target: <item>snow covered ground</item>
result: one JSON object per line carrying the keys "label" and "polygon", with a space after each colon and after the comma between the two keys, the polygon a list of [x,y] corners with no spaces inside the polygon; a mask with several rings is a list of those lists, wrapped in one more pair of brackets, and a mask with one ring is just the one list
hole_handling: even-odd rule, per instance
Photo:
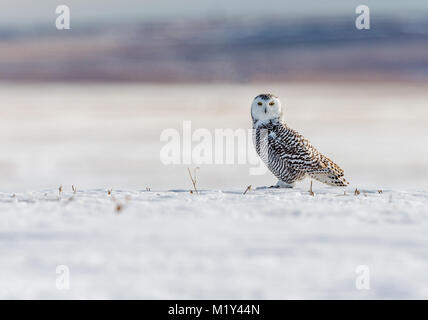
{"label": "snow covered ground", "polygon": [[[318,298],[352,299],[371,298],[428,298],[428,231],[428,192],[361,190],[359,196],[349,189],[345,192],[333,188],[316,187],[314,196],[309,195],[306,188],[288,189],[253,189],[244,195],[242,190],[220,191],[203,191],[197,194],[184,190],[158,191],[136,191],[114,190],[110,194],[105,190],[78,190],[75,194],[66,185],[60,197],[57,190],[0,195],[1,222],[0,227],[0,298],[164,298],[193,299],[238,298],[259,299]],[[70,286],[68,290],[57,290],[56,285],[58,264],[68,266],[70,274]],[[370,290],[356,289],[357,269],[360,265],[368,266],[370,273]]]}
{"label": "snow covered ground", "polygon": [[[225,85],[61,84],[1,84],[0,96],[0,298],[352,298],[428,298],[428,149],[426,145],[428,134],[427,83],[302,83]],[[212,130],[219,128],[248,129],[251,125],[249,107],[252,97],[266,90],[281,96],[288,124],[301,132],[319,149],[343,167],[352,186],[346,192],[314,184],[315,197],[308,194],[309,182],[305,181],[292,190],[254,189],[277,182],[269,172],[260,176],[249,175],[249,165],[201,165],[198,174],[198,187],[204,190],[201,194],[189,194],[191,184],[186,165],[165,165],[160,162],[161,132],[169,127],[181,131],[183,120],[192,121],[193,130],[200,128]],[[370,271],[370,290],[357,290],[355,283],[358,275],[355,270],[363,264]],[[56,267],[66,265],[70,272],[70,290],[58,290]],[[254,188],[243,196],[243,192],[250,183]],[[57,188],[61,184],[65,187],[59,198]],[[71,191],[71,184],[77,185],[77,194]],[[355,187],[362,192],[354,196]]]}

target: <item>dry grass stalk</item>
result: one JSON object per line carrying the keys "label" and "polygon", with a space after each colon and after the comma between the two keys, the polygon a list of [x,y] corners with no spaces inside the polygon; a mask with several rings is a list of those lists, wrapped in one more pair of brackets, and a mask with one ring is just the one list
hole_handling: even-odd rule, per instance
{"label": "dry grass stalk", "polygon": [[354,192],[355,197],[356,196],[360,195],[360,191],[356,188]]}
{"label": "dry grass stalk", "polygon": [[[108,194],[111,195],[110,199],[114,204],[114,208],[115,212],[119,213],[120,212],[123,210],[124,206],[123,204],[118,202],[115,196],[111,194],[111,190],[112,189],[108,190]],[[126,198],[125,196],[125,201],[128,202],[131,200],[129,196],[127,196]]]}
{"label": "dry grass stalk", "polygon": [[250,191],[252,186],[250,184],[243,193],[244,195],[249,191]]}
{"label": "dry grass stalk", "polygon": [[72,190],[75,195],[77,191],[77,189],[73,184],[72,186]]}
{"label": "dry grass stalk", "polygon": [[315,195],[312,188],[313,186],[313,181],[311,180],[309,192],[310,195],[313,196]]}
{"label": "dry grass stalk", "polygon": [[[196,173],[196,172],[199,168],[200,167],[196,167],[194,170],[194,177],[193,177],[189,168],[188,167],[188,172],[194,188],[194,190],[197,194],[198,192],[198,191],[196,187],[197,180]],[[192,191],[189,193],[193,193]]]}
{"label": "dry grass stalk", "polygon": [[59,193],[60,196],[63,190],[62,184],[61,184],[58,189]]}

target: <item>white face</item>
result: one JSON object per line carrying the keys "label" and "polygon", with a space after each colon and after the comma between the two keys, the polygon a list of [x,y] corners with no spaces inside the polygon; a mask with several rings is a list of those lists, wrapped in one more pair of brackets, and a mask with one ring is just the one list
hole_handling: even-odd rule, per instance
{"label": "white face", "polygon": [[281,105],[279,99],[271,95],[261,94],[255,98],[251,106],[251,112],[252,118],[256,121],[268,121],[274,119],[280,119],[282,114]]}

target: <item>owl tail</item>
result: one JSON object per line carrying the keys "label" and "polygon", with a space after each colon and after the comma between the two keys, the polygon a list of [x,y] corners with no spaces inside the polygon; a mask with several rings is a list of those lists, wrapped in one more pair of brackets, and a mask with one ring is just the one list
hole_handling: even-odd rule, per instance
{"label": "owl tail", "polygon": [[340,176],[331,172],[325,172],[321,173],[313,173],[309,174],[310,177],[318,181],[326,184],[332,186],[341,187],[345,187],[350,184],[349,183],[343,176],[344,175]]}
{"label": "owl tail", "polygon": [[335,163],[327,157],[323,155],[321,155],[318,165],[317,169],[309,173],[309,176],[316,180],[331,186],[341,187],[345,187],[350,184],[344,177],[344,171]]}

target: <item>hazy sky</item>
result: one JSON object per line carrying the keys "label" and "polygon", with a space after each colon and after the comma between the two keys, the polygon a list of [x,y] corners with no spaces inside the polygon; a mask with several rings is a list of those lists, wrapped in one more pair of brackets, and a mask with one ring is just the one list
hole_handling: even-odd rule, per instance
{"label": "hazy sky", "polygon": [[372,15],[398,15],[402,17],[411,19],[417,14],[424,15],[428,14],[428,0],[411,0],[403,1],[381,0],[267,0],[260,1],[248,0],[39,0],[1,0],[0,9],[0,26],[16,27],[34,25],[52,25],[55,18],[55,6],[65,4],[71,8],[72,22],[96,23],[100,21],[144,21],[156,19],[185,18],[199,18],[225,16],[232,16],[262,18],[274,15],[286,17],[319,16],[332,15],[355,15],[354,11],[357,5],[365,4],[370,7]]}

